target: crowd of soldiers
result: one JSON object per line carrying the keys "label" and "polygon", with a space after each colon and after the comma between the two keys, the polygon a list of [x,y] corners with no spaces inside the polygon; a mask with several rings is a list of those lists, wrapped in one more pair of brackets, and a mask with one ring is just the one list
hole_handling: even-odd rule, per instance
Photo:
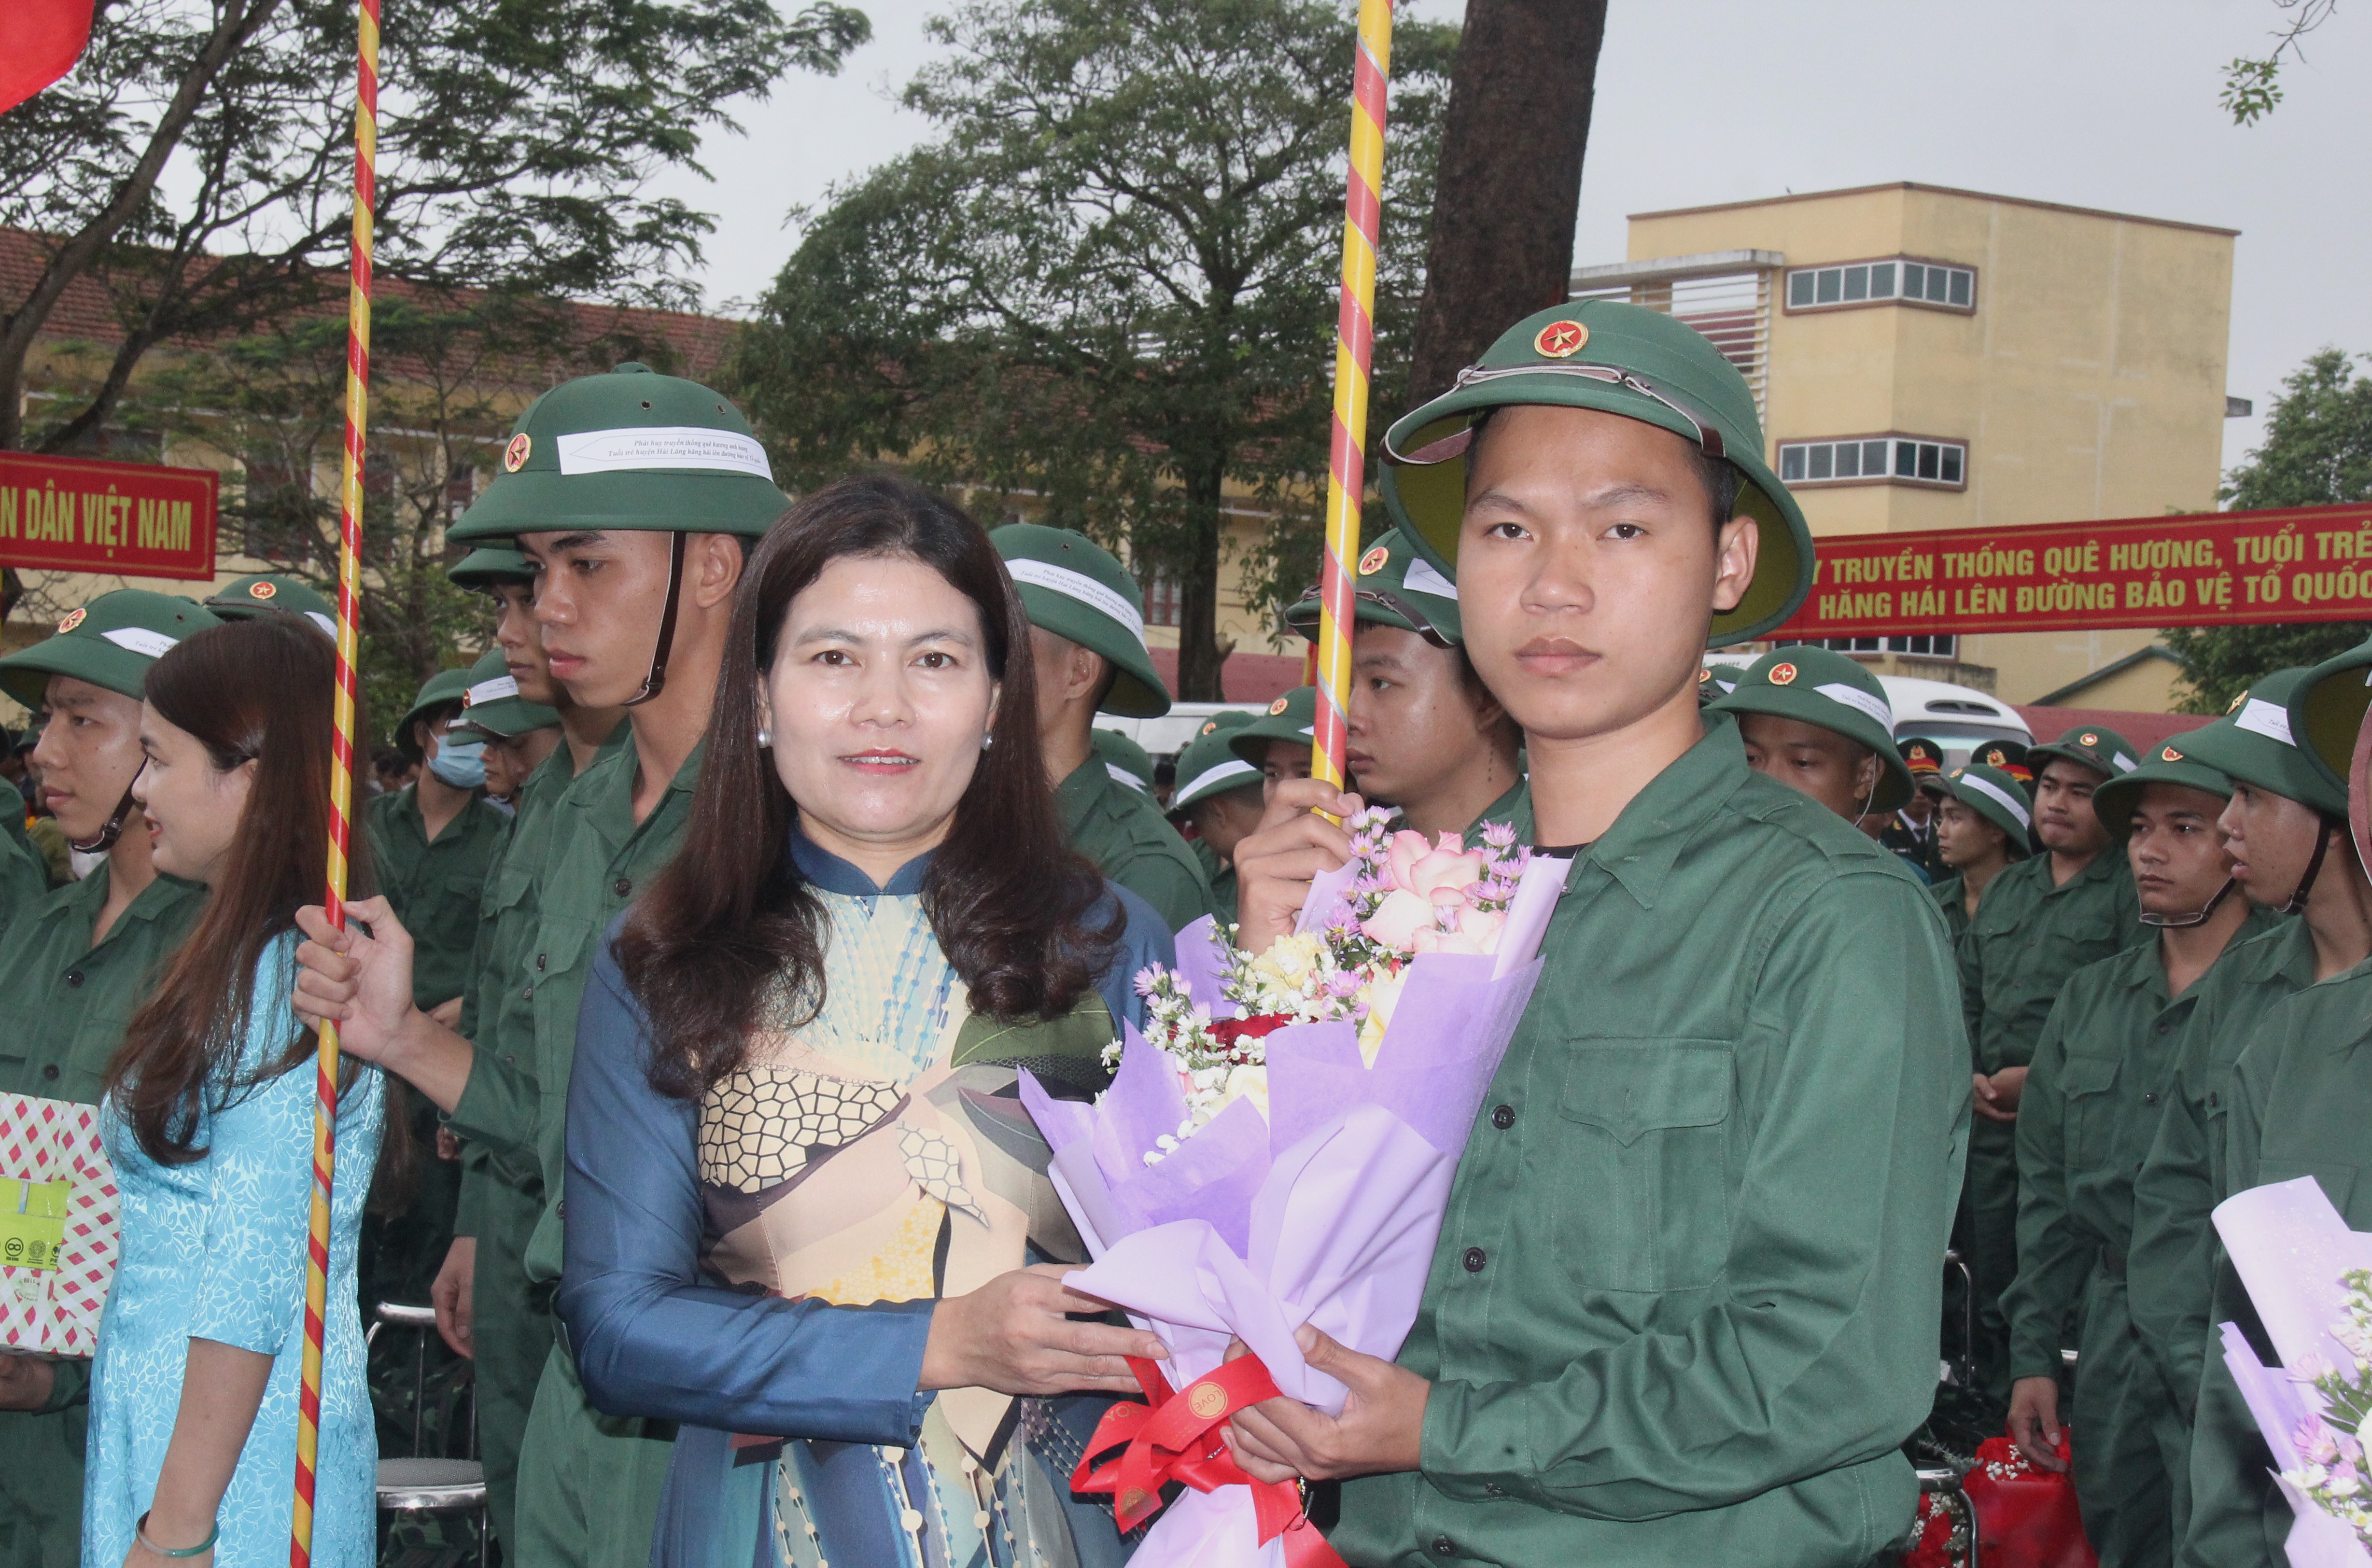
{"label": "crowd of soldiers", "polygon": [[[1734,725],[1747,761],[1895,850],[1854,875],[1924,882],[1958,951],[1974,1109],[1955,1239],[1977,1329],[1964,1356],[2037,1466],[2073,1469],[2087,1530],[2107,1564],[2277,1562],[2287,1517],[2210,1334],[2220,1320],[2254,1324],[2207,1219],[2217,1200],[2252,1183],[2312,1172],[2347,1206],[2371,1089],[2358,1063],[2372,890],[2345,820],[2353,718],[2372,652],[2263,679],[2223,718],[2144,758],[2111,730],[2089,727],[2029,749],[1993,742],[1948,772],[1939,741],[1896,738],[1883,689],[1861,664],[1822,648],[1781,646],[1741,673],[1707,670],[1699,690],[1709,728]],[[551,392],[522,418],[495,486],[450,532],[471,551],[450,573],[496,603],[494,645],[420,687],[363,814],[374,884],[414,937],[414,1005],[473,1048],[465,1078],[412,1075],[413,1165],[390,1175],[364,1305],[424,1291],[453,1351],[471,1359],[494,1533],[513,1562],[640,1568],[673,1429],[596,1411],[555,1329],[568,1085],[576,1011],[599,935],[668,861],[689,815],[732,596],[708,552],[764,533],[781,497],[744,475],[618,473],[598,497],[553,455],[622,426],[748,428],[715,393],[630,364]],[[0,814],[0,896],[9,900],[0,988],[17,1023],[0,1040],[0,1090],[89,1103],[145,980],[194,920],[203,893],[152,868],[131,796],[144,669],[165,647],[223,617],[298,612],[329,628],[330,607],[292,578],[238,580],[201,604],[136,588],[103,593],[0,667],[0,686],[44,719],[29,753],[31,816],[70,849],[71,881],[13,811]],[[1315,689],[1208,720],[1158,784],[1145,752],[1096,717],[1161,715],[1171,699],[1147,649],[1139,586],[1114,555],[1076,531],[1013,521],[992,534],[1030,621],[1041,749],[1073,846],[1177,930],[1205,914],[1254,925],[1320,865],[1332,825],[1308,808],[1340,798],[1308,778]],[[1359,557],[1348,755],[1355,787],[1422,833],[1471,842],[1493,822],[1535,840],[1522,732],[1467,656],[1457,585],[1398,530]],[[71,1362],[0,1419],[0,1567],[76,1562],[83,1382]],[[635,550],[663,563],[664,610],[614,585]],[[1637,936],[1652,948],[1723,911],[1691,905]],[[1315,593],[1285,618],[1314,638]]]}

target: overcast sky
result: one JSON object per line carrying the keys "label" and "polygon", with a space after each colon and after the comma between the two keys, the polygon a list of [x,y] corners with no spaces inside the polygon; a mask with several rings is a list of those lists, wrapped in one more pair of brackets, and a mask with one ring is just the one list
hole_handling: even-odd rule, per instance
{"label": "overcast sky", "polygon": [[[1576,261],[1622,260],[1628,213],[1906,180],[2238,228],[2227,390],[2256,401],[2261,418],[2227,422],[2227,466],[2256,440],[2265,404],[2285,373],[2319,346],[2372,349],[2372,296],[2364,258],[2372,237],[2372,160],[2366,157],[2361,84],[2372,79],[2372,12],[2344,11],[2309,40],[2307,64],[2285,66],[2286,99],[2259,126],[2236,129],[2216,105],[2221,63],[2262,49],[2279,13],[2271,0],[1991,0],[1982,6],[1913,0],[1612,0],[1582,187]],[[933,51],[922,26],[947,0],[859,0],[876,32],[838,79],[791,78],[769,104],[743,106],[746,137],[712,142],[704,155],[715,181],[671,187],[720,219],[701,281],[713,308],[756,297],[794,243],[785,213],[924,137],[929,127],[893,106],[893,92]],[[1462,13],[1462,0],[1411,0],[1407,12],[1448,20]]]}

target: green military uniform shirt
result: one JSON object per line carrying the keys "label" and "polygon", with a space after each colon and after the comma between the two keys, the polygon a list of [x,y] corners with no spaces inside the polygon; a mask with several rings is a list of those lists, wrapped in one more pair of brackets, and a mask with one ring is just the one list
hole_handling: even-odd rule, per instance
{"label": "green military uniform shirt", "polygon": [[17,800],[13,796],[0,797],[0,932],[19,915],[40,906],[51,889],[47,865],[28,836]]}
{"label": "green military uniform shirt", "polygon": [[[104,940],[93,946],[90,935],[110,886],[110,867],[103,863],[83,880],[58,889],[14,921],[0,949],[0,995],[11,1011],[11,1027],[0,1032],[0,1091],[88,1104],[99,1103],[106,1069],[134,1012],[150,997],[154,979],[194,923],[203,906],[204,887],[160,875],[120,913]],[[72,1568],[78,1559],[89,1363],[58,1361],[52,1396],[42,1412],[0,1412],[0,1504],[13,1524],[0,1538],[9,1549],[0,1562],[6,1568]]]}
{"label": "green military uniform shirt", "polygon": [[509,818],[481,797],[471,798],[432,842],[412,785],[371,800],[366,813],[375,884],[413,939],[413,1000],[424,1012],[464,993],[477,935],[480,902],[488,871],[508,830]]}
{"label": "green military uniform shirt", "polygon": [[1151,796],[1112,780],[1101,758],[1092,753],[1056,790],[1057,807],[1072,848],[1093,862],[1107,878],[1146,900],[1174,931],[1213,911],[1212,893],[1202,868],[1180,834],[1168,823]]}
{"label": "green military uniform shirt", "polygon": [[1960,939],[1969,928],[1971,918],[1966,907],[1966,889],[1963,877],[1956,874],[1932,885],[1929,890],[1943,914],[1948,937],[1957,952]]}
{"label": "green military uniform shirt", "polygon": [[[2366,1170],[2372,1137],[2372,960],[2273,1005],[2241,1052],[2227,1082],[2227,1170],[2229,1193],[2312,1176],[2352,1230],[2372,1230],[2372,1174]],[[2200,1568],[2285,1568],[2292,1512],[2271,1480],[2271,1456],[2224,1362],[2220,1343],[2211,1342],[2203,1370],[2192,1452],[2192,1512],[2179,1562]],[[2242,1282],[2218,1249],[2210,1321],[2238,1321],[2252,1339],[2261,1360],[2274,1359]]]}
{"label": "green military uniform shirt", "polygon": [[1224,861],[1204,840],[1197,839],[1190,842],[1189,847],[1203,873],[1211,896],[1211,912],[1221,928],[1234,924],[1238,919],[1238,885],[1232,859]]}
{"label": "green military uniform shirt", "polygon": [[1532,811],[1528,777],[1519,775],[1517,781],[1482,811],[1462,835],[1464,844],[1471,849],[1482,843],[1482,829],[1494,824],[1505,824],[1517,829],[1519,842],[1529,838],[1532,823]]}
{"label": "green military uniform shirt", "polygon": [[1465,1144],[1418,1318],[1400,1362],[1430,1380],[1419,1470],[1347,1481],[1333,1544],[1354,1565],[1862,1563],[1902,1534],[1917,1489],[1900,1446],[1934,1401],[1941,1269],[1969,1112],[1967,1056],[1940,921],[1909,869],[1805,796],[1749,771],[1735,726],[1722,725],[1657,777],[1576,860],[1543,946],[1544,970]]}
{"label": "green military uniform shirt", "polygon": [[2285,918],[2225,956],[2193,989],[2198,1000],[2180,1040],[2161,1117],[2134,1184],[2134,1227],[2128,1266],[2134,1320],[2180,1410],[2187,1419],[2193,1410],[2211,1330],[2209,1315],[2215,1249],[2211,1211],[2230,1191],[2227,1183],[2225,1133],[2230,1074],[2244,1047],[2273,1004],[2313,984],[2317,959],[2310,933],[2303,921]]}

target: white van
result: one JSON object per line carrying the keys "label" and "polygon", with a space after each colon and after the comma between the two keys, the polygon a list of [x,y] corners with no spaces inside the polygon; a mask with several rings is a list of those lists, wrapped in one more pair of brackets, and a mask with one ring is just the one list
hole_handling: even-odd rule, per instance
{"label": "white van", "polygon": [[1098,713],[1094,727],[1112,729],[1127,735],[1155,758],[1173,757],[1198,735],[1203,726],[1213,714],[1231,711],[1264,714],[1267,703],[1187,702],[1174,702],[1168,714],[1156,718],[1130,718]]}
{"label": "white van", "polygon": [[[1880,674],[1878,678],[1889,701],[1896,738],[1923,737],[1937,741],[1945,749],[1947,768],[1960,766],[1980,744],[1992,739],[2006,739],[2031,746],[2032,733],[2014,707],[1996,697],[1967,686],[1916,678]],[[1705,655],[1706,666],[1729,666],[1740,670],[1754,664],[1760,656],[1717,652]]]}

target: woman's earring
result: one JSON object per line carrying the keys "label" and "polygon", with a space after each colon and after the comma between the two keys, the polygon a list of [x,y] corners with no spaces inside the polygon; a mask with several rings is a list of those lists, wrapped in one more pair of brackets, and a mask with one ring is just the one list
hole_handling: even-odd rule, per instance
{"label": "woman's earring", "polygon": [[771,732],[769,728],[762,725],[758,727],[756,734],[757,746],[762,749],[769,749],[771,745]]}
{"label": "woman's earring", "polygon": [[992,731],[991,733],[984,733],[981,744],[981,749],[984,751],[990,749],[993,745],[994,736]]}

